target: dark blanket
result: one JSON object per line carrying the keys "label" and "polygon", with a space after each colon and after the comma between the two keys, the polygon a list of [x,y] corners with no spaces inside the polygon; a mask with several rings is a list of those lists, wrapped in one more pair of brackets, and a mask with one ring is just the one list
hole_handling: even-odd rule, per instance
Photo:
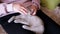
{"label": "dark blanket", "polygon": [[[14,15],[20,15],[17,13],[13,14],[11,14],[3,17],[1,18],[0,19],[0,25],[1,23],[3,27],[8,34],[36,34],[34,32],[27,30],[26,30],[21,27],[23,24],[18,23],[20,24],[15,24],[13,21],[10,23],[7,22],[8,19]],[[40,10],[37,12],[37,16],[39,16],[44,22],[45,29],[44,34],[60,34],[60,26],[56,24],[53,20],[46,15]]]}

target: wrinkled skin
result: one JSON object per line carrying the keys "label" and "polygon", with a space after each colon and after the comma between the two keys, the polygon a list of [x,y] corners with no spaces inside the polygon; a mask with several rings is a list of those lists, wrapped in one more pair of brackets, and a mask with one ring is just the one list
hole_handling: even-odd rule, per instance
{"label": "wrinkled skin", "polygon": [[[32,1],[31,3],[29,3],[30,4],[32,3],[32,5],[27,8],[25,7],[25,5],[21,4],[20,2],[18,2],[19,0],[1,0],[3,3],[14,3],[15,5],[14,6],[17,7],[18,6],[18,8],[17,9],[20,10],[20,7],[24,7],[24,8],[22,8],[23,9],[23,11],[20,11],[25,14],[27,12],[27,10],[25,10],[24,10],[29,8],[29,10],[31,10],[32,12],[31,15],[35,15],[38,9],[37,9],[37,6],[33,5]],[[25,13],[23,12],[25,10]],[[17,2],[15,3],[15,2]],[[18,5],[16,6],[16,5]],[[24,8],[26,8],[24,9]],[[23,2],[23,1],[22,1]],[[28,2],[27,2],[28,3]]]}

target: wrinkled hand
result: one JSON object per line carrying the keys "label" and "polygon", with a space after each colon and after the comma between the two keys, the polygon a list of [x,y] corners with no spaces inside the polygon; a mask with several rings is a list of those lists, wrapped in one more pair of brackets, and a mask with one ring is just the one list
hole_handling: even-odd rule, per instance
{"label": "wrinkled hand", "polygon": [[14,11],[18,12],[22,14],[27,14],[28,12],[28,8],[29,8],[30,11],[31,9],[31,15],[35,15],[37,11],[37,7],[34,5],[32,5],[29,7],[27,8],[25,7],[21,4],[16,3],[12,5],[14,6],[13,7]]}
{"label": "wrinkled hand", "polygon": [[37,11],[37,7],[34,5],[32,5],[29,7],[32,12],[31,15],[35,15]]}
{"label": "wrinkled hand", "polygon": [[13,10],[16,12],[18,12],[22,14],[27,14],[27,8],[25,8],[22,4],[18,3],[14,3],[16,4],[13,4]]}

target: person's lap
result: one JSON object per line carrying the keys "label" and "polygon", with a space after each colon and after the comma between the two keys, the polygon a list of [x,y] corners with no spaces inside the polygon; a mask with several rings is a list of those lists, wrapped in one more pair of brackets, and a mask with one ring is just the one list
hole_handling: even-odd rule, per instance
{"label": "person's lap", "polygon": [[14,14],[8,15],[1,18],[0,19],[0,23],[8,34],[36,34],[34,32],[27,30],[26,30],[21,27],[23,24],[17,23],[17,24],[12,21],[11,23],[8,23],[8,19],[14,15],[18,15],[18,13],[16,13]]}
{"label": "person's lap", "polygon": [[60,34],[60,26],[57,24],[49,17],[40,10],[40,11],[37,12],[37,15],[44,21],[44,25],[45,29],[44,34]]}
{"label": "person's lap", "polygon": [[[35,34],[33,32],[26,30],[21,27],[23,24],[16,24],[12,21],[13,22],[9,23],[6,21],[12,16],[17,14],[13,14],[11,15],[10,15],[0,18],[0,25],[1,23],[4,29],[5,29],[8,34]],[[44,22],[45,29],[44,34],[60,34],[60,27],[50,18],[46,15],[40,10],[37,12],[37,16],[39,16]]]}

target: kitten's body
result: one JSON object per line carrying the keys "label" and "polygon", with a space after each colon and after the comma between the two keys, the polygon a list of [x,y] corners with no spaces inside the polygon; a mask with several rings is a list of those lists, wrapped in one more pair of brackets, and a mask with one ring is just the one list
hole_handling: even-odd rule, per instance
{"label": "kitten's body", "polygon": [[[42,20],[38,17],[37,16],[27,15],[17,15],[19,16],[14,16],[7,22],[11,22],[14,18],[14,22],[17,23],[21,23],[26,25],[23,25],[23,28],[29,30],[30,30],[37,33],[42,34],[44,32],[44,28]],[[28,25],[30,26],[27,26]]]}

